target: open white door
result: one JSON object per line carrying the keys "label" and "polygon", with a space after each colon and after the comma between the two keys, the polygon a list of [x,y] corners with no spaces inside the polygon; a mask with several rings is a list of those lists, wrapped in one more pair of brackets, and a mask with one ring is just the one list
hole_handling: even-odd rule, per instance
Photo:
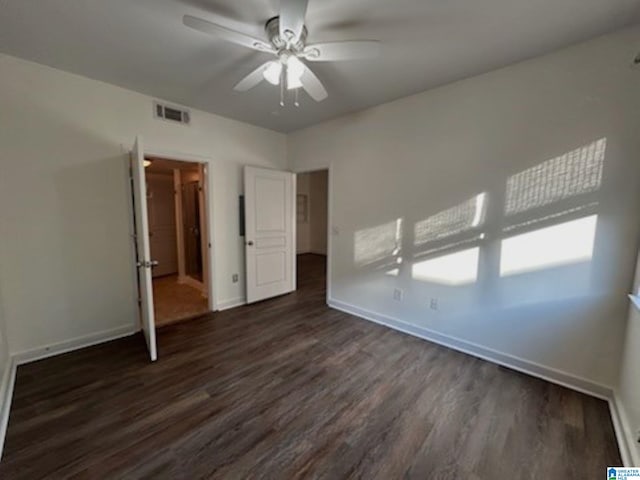
{"label": "open white door", "polygon": [[250,167],[244,168],[245,209],[245,235],[247,302],[250,303],[290,292],[296,290],[295,239],[295,213],[294,209],[295,185],[295,175],[289,172]]}
{"label": "open white door", "polygon": [[144,334],[151,360],[156,361],[157,355],[153,299],[152,268],[155,262],[151,261],[148,217],[146,183],[144,165],[144,151],[141,137],[137,137],[130,157],[135,223],[135,240],[137,256],[137,270],[140,305],[139,309],[142,329]]}

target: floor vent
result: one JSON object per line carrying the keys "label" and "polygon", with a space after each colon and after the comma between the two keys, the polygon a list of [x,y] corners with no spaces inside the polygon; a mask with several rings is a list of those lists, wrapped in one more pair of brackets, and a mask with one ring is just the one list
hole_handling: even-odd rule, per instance
{"label": "floor vent", "polygon": [[190,123],[190,113],[188,110],[164,104],[158,102],[154,102],[154,116],[158,118],[173,122],[189,125]]}

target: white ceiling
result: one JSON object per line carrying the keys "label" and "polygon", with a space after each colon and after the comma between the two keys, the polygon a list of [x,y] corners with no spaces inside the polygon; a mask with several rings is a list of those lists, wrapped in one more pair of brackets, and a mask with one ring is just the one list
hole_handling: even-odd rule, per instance
{"label": "white ceiling", "polygon": [[345,113],[381,103],[502,66],[596,36],[640,20],[640,0],[310,0],[307,17],[308,43],[352,39],[376,39],[382,42],[381,58],[347,63],[313,64],[314,70],[327,87],[329,98],[318,105],[304,94],[300,108],[278,106],[278,89],[264,82],[252,91],[240,94],[231,90],[237,81],[266,60],[265,55],[217,40],[181,25],[183,14],[195,15],[255,36],[262,36],[264,22],[278,12],[278,0],[0,0],[0,51],[185,105],[280,131],[289,132]]}

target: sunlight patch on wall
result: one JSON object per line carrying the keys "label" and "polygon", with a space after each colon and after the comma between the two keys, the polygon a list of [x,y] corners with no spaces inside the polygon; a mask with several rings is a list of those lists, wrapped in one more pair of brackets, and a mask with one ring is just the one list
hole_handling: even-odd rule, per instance
{"label": "sunlight patch on wall", "polygon": [[536,218],[504,227],[503,232],[509,232],[513,230],[520,229],[542,222],[547,222],[551,220],[569,216],[569,215],[578,216],[582,212],[586,215],[599,206],[599,202],[593,202],[577,207],[564,210],[538,218]]}
{"label": "sunlight patch on wall", "polygon": [[480,241],[486,238],[486,233],[479,233],[479,234],[471,236],[462,240],[457,241],[444,244],[433,248],[421,249],[419,253],[416,253],[415,257],[419,257],[432,256],[440,252],[449,251],[463,248],[467,246],[476,245]]}
{"label": "sunlight patch on wall", "polygon": [[482,193],[454,207],[445,210],[415,224],[414,233],[415,245],[419,245],[438,240],[467,231],[480,226],[484,223],[486,214],[486,193]]}
{"label": "sunlight patch on wall", "polygon": [[367,265],[385,260],[395,262],[395,258],[400,254],[402,238],[402,219],[399,218],[391,222],[374,227],[357,231],[354,236],[354,260],[357,265]]}
{"label": "sunlight patch on wall", "polygon": [[519,235],[503,240],[501,250],[500,273],[501,277],[581,262],[591,260],[593,253],[597,220],[597,214],[587,217],[555,225]]}
{"label": "sunlight patch on wall", "polygon": [[510,177],[507,182],[505,205],[505,214],[511,215],[537,208],[578,195],[596,191],[600,188],[606,149],[606,138],[602,138],[589,144],[539,164]]}
{"label": "sunlight patch on wall", "polygon": [[412,278],[417,280],[436,283],[446,285],[457,286],[472,283],[477,280],[480,247],[473,248],[415,263],[412,267]]}

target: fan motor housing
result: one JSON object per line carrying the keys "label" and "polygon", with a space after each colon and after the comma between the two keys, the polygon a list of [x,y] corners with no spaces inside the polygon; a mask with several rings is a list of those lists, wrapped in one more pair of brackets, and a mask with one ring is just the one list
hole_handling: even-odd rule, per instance
{"label": "fan motor housing", "polygon": [[[280,37],[279,16],[274,16],[266,22],[265,29],[267,37],[276,50],[279,51],[287,49],[287,42]],[[307,28],[304,26],[299,39],[296,43],[289,46],[288,49],[294,52],[301,52],[304,48],[307,36]]]}

